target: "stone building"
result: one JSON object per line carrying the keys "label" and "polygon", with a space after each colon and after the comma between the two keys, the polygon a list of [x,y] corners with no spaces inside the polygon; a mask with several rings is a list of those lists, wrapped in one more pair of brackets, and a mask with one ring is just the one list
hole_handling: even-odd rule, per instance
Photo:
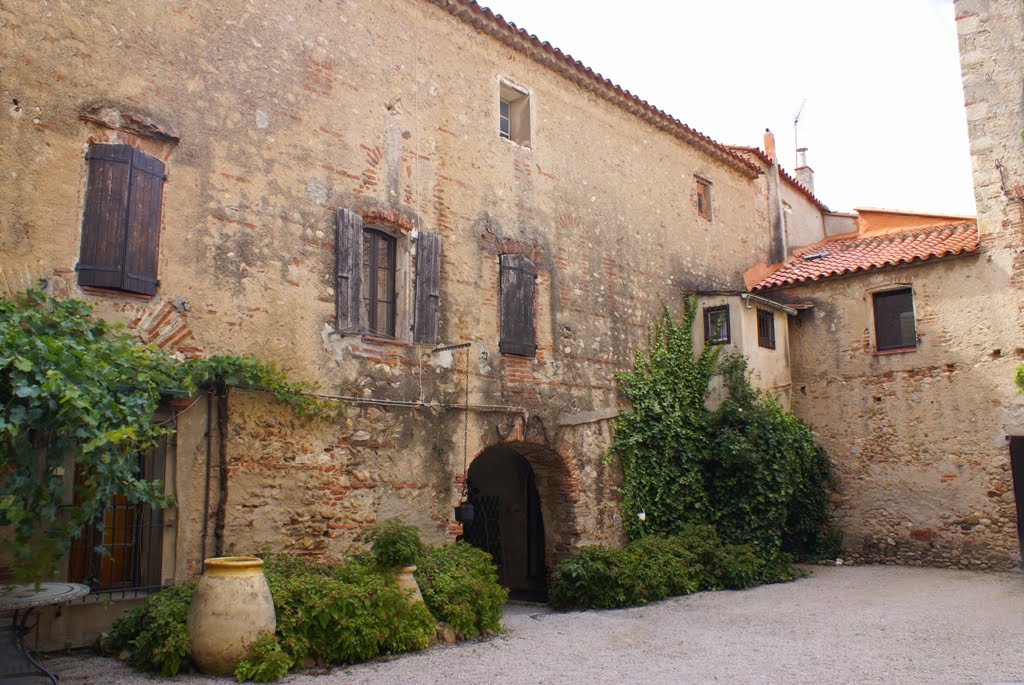
{"label": "stone building", "polygon": [[973,218],[859,210],[859,231],[830,237],[797,250],[793,257],[750,284],[752,291],[802,308],[790,327],[794,412],[810,424],[833,461],[836,478],[834,519],[844,533],[844,555],[848,560],[1006,569],[1019,565],[1015,501],[997,397],[1013,402],[1012,369],[1017,347],[993,337],[992,318],[986,300],[1002,286],[998,271],[986,267],[986,245]]}
{"label": "stone building", "polygon": [[[235,390],[166,407],[178,437],[145,463],[149,477],[163,477],[177,505],[161,515],[139,515],[135,543],[102,560],[81,544],[68,559],[67,575],[117,599],[196,575],[204,557],[267,548],[336,559],[361,546],[364,529],[394,515],[416,524],[431,544],[463,536],[494,554],[512,590],[541,592],[551,565],[583,544],[621,542],[617,464],[605,460],[619,403],[613,372],[629,367],[662,305],[676,306],[683,291],[703,294],[702,342],[730,343],[750,356],[758,385],[791,401],[841,463],[840,520],[851,528],[856,557],[949,563],[955,553],[989,567],[1005,567],[1018,558],[1006,540],[1013,528],[1002,411],[1016,406],[1009,380],[1016,358],[1019,314],[991,317],[992,296],[1016,313],[1009,211],[1021,230],[1019,199],[986,206],[977,228],[944,229],[982,238],[962,256],[774,291],[764,281],[823,241],[851,240],[859,217],[832,212],[815,197],[809,165],[788,174],[777,165],[770,140],[762,150],[721,146],[470,0],[385,0],[327,5],[300,0],[77,6],[13,0],[0,7],[6,116],[0,117],[0,287],[10,294],[32,287],[88,301],[102,317],[124,322],[140,338],[181,356],[256,353],[344,403],[337,420],[311,422],[296,418],[261,393]],[[914,354],[874,355],[869,302],[876,280],[912,286],[920,349]],[[49,618],[49,647],[81,642],[115,611],[92,599]],[[876,490],[923,503],[872,515]],[[479,515],[465,530],[452,514],[468,489]],[[995,180],[978,197],[1004,200]],[[1019,148],[1001,168],[1021,171]]]}
{"label": "stone building", "polygon": [[[504,582],[514,590],[541,591],[550,565],[582,544],[621,541],[616,464],[604,461],[619,401],[612,373],[630,366],[663,302],[675,308],[683,291],[740,291],[750,261],[770,261],[770,241],[757,207],[758,166],[621,89],[567,56],[468,0],[397,0],[327,6],[302,0],[76,7],[17,0],[0,8],[6,114],[0,121],[0,268],[7,293],[40,286],[50,294],[85,299],[103,317],[124,322],[141,338],[176,354],[253,353],[343,399],[344,409],[335,421],[303,422],[260,393],[231,390],[226,398],[200,397],[170,408],[178,438],[146,466],[149,477],[163,477],[177,505],[148,521],[133,545],[120,545],[112,558],[96,558],[84,543],[69,558],[67,575],[116,598],[193,576],[206,556],[271,549],[341,558],[376,520],[397,516],[417,525],[431,544],[460,535],[496,553]],[[51,646],[85,640],[84,624],[108,610],[92,599],[54,618]],[[468,477],[479,516],[467,531],[452,519]]]}

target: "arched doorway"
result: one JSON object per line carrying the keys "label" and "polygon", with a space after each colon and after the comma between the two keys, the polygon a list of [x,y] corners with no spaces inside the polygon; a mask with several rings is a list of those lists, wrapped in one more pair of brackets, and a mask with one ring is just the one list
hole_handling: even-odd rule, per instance
{"label": "arched doorway", "polygon": [[534,471],[529,462],[517,451],[507,446],[496,446],[487,450],[474,460],[468,472],[469,501],[474,505],[474,519],[464,526],[464,540],[491,554],[498,569],[499,581],[510,590],[513,599],[546,600],[545,534],[541,505]]}

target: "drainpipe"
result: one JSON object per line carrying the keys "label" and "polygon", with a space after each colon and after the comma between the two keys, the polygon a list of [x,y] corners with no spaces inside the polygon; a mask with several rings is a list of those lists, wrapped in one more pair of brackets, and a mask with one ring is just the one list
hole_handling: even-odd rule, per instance
{"label": "drainpipe", "polygon": [[227,387],[223,382],[217,384],[217,418],[219,447],[218,462],[218,472],[219,490],[216,510],[214,534],[215,542],[214,556],[223,556],[224,550],[224,535],[226,512],[226,504],[228,496],[228,471],[226,450],[227,446],[227,418],[228,406]]}

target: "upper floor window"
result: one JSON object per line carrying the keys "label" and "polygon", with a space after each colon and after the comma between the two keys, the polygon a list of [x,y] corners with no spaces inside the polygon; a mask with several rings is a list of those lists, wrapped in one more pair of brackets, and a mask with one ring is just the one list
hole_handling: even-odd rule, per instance
{"label": "upper floor window", "polygon": [[437,339],[440,290],[441,238],[436,233],[395,234],[376,228],[364,227],[361,215],[348,209],[337,209],[336,315],[338,331],[349,334],[371,334],[402,339],[412,338],[415,343],[434,344]]}
{"label": "upper floor window", "polygon": [[711,182],[697,176],[696,181],[696,205],[698,215],[709,220],[712,218],[712,207]]}
{"label": "upper floor window", "polygon": [[768,310],[757,308],[757,323],[758,345],[761,347],[774,350],[776,346],[775,324],[774,319],[774,313]]}
{"label": "upper floor window", "polygon": [[704,328],[705,342],[708,344],[728,344],[731,340],[729,305],[719,305],[721,306],[706,307],[704,310]]}
{"label": "upper floor window", "polygon": [[499,108],[499,133],[500,137],[526,147],[531,146],[531,123],[529,94],[503,82],[500,85]]}
{"label": "upper floor window", "polygon": [[534,319],[534,299],[536,272],[534,264],[524,256],[516,254],[505,254],[500,256],[500,334],[499,349],[503,353],[534,357],[537,349]]}
{"label": "upper floor window", "polygon": [[367,332],[394,337],[396,330],[396,271],[397,267],[396,252],[396,238],[381,231],[370,228],[363,228],[362,269],[362,297],[364,305]]}
{"label": "upper floor window", "polygon": [[873,303],[876,338],[876,349],[879,351],[916,348],[917,344],[912,288],[902,289],[873,293]]}
{"label": "upper floor window", "polygon": [[117,144],[92,144],[86,156],[89,166],[83,218],[80,257],[76,267],[79,285],[147,295],[154,295],[157,287],[158,255],[162,208],[162,192],[165,179],[165,168],[162,162],[127,145]]}

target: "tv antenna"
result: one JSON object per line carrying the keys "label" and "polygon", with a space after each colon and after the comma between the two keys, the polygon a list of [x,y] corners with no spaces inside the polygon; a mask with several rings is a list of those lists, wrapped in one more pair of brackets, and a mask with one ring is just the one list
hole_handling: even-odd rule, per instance
{"label": "tv antenna", "polygon": [[798,127],[799,121],[805,107],[807,100],[805,97],[801,103],[794,117],[793,123],[794,129],[794,143],[796,152],[795,153],[795,164],[794,169],[800,165],[799,158]]}

